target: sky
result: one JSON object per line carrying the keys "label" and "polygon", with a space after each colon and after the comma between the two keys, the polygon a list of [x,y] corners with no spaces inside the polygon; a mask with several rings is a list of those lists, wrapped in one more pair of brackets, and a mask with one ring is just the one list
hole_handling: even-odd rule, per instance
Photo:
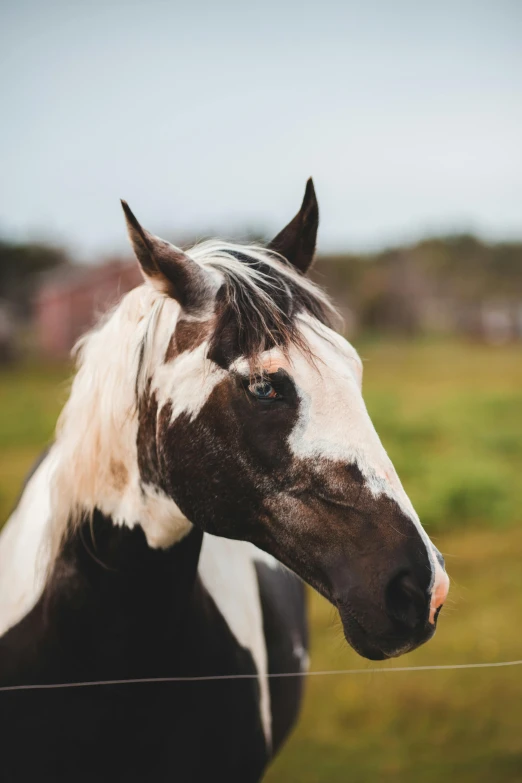
{"label": "sky", "polygon": [[20,239],[41,237],[65,244],[84,261],[127,248],[119,198],[125,198],[148,230],[175,240],[212,233],[225,237],[249,230],[277,233],[299,208],[307,177],[313,175],[321,211],[319,246],[322,250],[367,249],[408,241],[426,234],[472,230],[491,240],[522,238],[522,4],[516,0],[413,2],[407,0],[247,2],[81,0],[4,0],[0,5],[0,235]]}

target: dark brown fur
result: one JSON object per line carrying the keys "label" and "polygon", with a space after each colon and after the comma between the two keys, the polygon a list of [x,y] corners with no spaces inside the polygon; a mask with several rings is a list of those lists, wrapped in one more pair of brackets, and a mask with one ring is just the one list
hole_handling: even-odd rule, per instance
{"label": "dark brown fur", "polygon": [[160,487],[159,480],[158,457],[156,432],[158,408],[156,396],[151,390],[149,381],[146,392],[141,397],[139,402],[138,417],[137,453],[140,476],[143,483]]}
{"label": "dark brown fur", "polygon": [[183,352],[197,348],[204,340],[208,339],[214,326],[212,320],[202,321],[191,321],[180,318],[172,335],[165,356],[165,363],[173,360]]}

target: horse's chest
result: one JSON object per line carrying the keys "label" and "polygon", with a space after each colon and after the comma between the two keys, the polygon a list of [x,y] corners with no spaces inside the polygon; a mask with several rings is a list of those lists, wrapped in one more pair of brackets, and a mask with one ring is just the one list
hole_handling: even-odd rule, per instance
{"label": "horse's chest", "polygon": [[[49,659],[51,671],[46,670],[44,657],[38,655],[31,670],[19,672],[19,681],[105,679],[182,676],[191,678],[248,674],[251,678],[118,685],[38,691],[20,691],[0,695],[0,711],[11,717],[4,733],[3,767],[8,771],[6,781],[43,780],[158,780],[198,781],[214,779],[217,769],[225,780],[257,781],[269,756],[271,722],[263,623],[254,564],[247,546],[210,538],[202,547],[195,592],[184,621],[169,623],[176,605],[165,598],[169,591],[162,581],[153,585],[154,572],[140,574],[141,590],[127,603],[106,589],[87,619],[66,602],[66,623],[61,613],[59,625],[52,624],[55,641],[47,636],[41,643],[57,652]],[[38,628],[42,602],[5,638],[14,653],[32,628]],[[132,621],[137,610],[145,624]],[[81,592],[72,603],[84,604]]]}
{"label": "horse's chest", "polygon": [[8,693],[0,700],[0,711],[10,716],[2,731],[2,780],[8,783],[24,783],[28,780],[86,783],[97,781],[136,783],[148,780],[190,783],[219,779],[244,783],[258,780],[268,758],[256,713],[253,689],[243,682],[217,685],[184,683],[115,686],[77,691]]}

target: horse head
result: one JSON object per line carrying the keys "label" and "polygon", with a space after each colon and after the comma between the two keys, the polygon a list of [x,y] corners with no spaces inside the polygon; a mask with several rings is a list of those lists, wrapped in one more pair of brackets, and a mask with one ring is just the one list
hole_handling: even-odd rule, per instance
{"label": "horse head", "polygon": [[[123,523],[141,523],[152,546],[169,546],[195,526],[214,535],[248,541],[272,555],[316,589],[338,609],[349,644],[367,659],[385,659],[411,650],[431,638],[449,586],[442,557],[426,535],[373,426],[362,397],[362,362],[353,347],[331,327],[334,311],[325,294],[305,276],[314,256],[318,223],[317,199],[310,179],[300,211],[267,247],[207,241],[185,252],[146,231],[123,201],[130,239],[146,283],[130,295],[108,325],[85,343],[86,365],[106,365],[97,408],[109,411],[93,442],[91,421],[86,421],[98,485],[89,484],[83,494]],[[80,434],[79,419],[89,417],[73,393],[67,418]],[[120,420],[112,414],[109,398],[120,401]],[[116,438],[121,445],[120,457],[113,451]],[[90,447],[85,442],[82,447],[83,462]],[[79,371],[75,384],[87,383]]]}

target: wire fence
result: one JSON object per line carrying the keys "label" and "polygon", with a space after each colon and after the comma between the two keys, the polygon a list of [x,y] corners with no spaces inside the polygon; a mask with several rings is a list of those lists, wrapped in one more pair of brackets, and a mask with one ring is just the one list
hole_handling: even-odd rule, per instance
{"label": "wire fence", "polygon": [[[258,679],[260,674],[234,674],[190,676],[156,677],[91,681],[64,683],[46,683],[5,686],[0,687],[0,692],[36,690],[43,690],[139,684],[182,683]],[[512,660],[514,661],[436,665],[407,666],[395,667],[373,667],[369,668],[277,673],[268,672],[264,676],[271,678],[277,678],[357,675],[382,673],[386,674],[410,672],[479,669],[509,667],[522,665],[522,660]]]}

